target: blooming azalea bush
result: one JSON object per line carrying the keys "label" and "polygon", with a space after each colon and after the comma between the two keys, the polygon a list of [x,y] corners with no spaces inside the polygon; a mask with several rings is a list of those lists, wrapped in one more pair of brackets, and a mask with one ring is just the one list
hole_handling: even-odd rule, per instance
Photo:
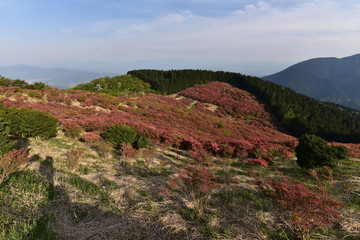
{"label": "blooming azalea bush", "polygon": [[254,159],[248,159],[243,161],[246,163],[252,163],[257,164],[263,167],[268,167],[269,163],[269,161],[261,157]]}
{"label": "blooming azalea bush", "polygon": [[345,205],[331,198],[331,197],[326,191],[325,187],[320,182],[315,190],[313,190],[305,186],[304,183],[299,182],[289,177],[281,177],[281,179],[277,179],[273,178],[257,181],[256,184],[260,190],[261,190],[274,201],[277,206],[288,213],[290,217],[290,223],[299,235],[302,238],[306,238],[311,230],[318,228],[326,229],[332,227],[335,222],[341,217],[340,214],[339,209]]}
{"label": "blooming azalea bush", "polygon": [[121,143],[120,145],[120,149],[123,157],[124,159],[128,159],[135,158],[137,152],[136,151],[136,150],[131,144],[127,143]]}
{"label": "blooming azalea bush", "polygon": [[63,122],[62,127],[66,136],[73,138],[75,138],[79,137],[82,132],[84,131],[82,127],[76,122],[72,121],[65,121],[67,122]]}
{"label": "blooming azalea bush", "polygon": [[25,164],[29,162],[30,158],[28,154],[28,149],[26,148],[23,148],[19,149],[14,149],[10,151],[3,155],[0,159],[0,173],[1,171],[0,180],[0,184],[11,174],[19,170],[20,166]]}
{"label": "blooming azalea bush", "polygon": [[101,136],[100,137],[100,132],[86,132],[82,134],[82,137],[85,142],[90,144],[101,141],[103,140]]}
{"label": "blooming azalea bush", "polygon": [[199,215],[201,215],[209,199],[212,192],[217,185],[214,181],[214,176],[207,167],[199,165],[190,165],[183,169],[178,171],[176,175],[170,177],[167,188],[161,193],[165,194],[176,195],[184,198],[192,202],[195,212]]}

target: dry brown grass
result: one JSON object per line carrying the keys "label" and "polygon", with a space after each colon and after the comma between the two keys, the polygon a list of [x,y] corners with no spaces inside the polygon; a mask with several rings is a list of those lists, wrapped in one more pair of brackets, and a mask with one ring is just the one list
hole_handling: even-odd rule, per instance
{"label": "dry brown grass", "polygon": [[[255,168],[253,175],[249,174],[252,168],[246,165],[231,165],[214,158],[215,165],[211,168],[219,182],[223,183],[214,192],[202,216],[191,219],[192,203],[187,199],[170,196],[163,197],[159,195],[166,185],[169,175],[191,162],[188,153],[175,149],[158,147],[152,150],[146,150],[124,164],[120,164],[120,155],[108,154],[107,158],[102,158],[86,144],[66,137],[61,132],[57,138],[49,141],[31,138],[29,147],[32,155],[37,154],[40,160],[34,161],[30,164],[29,168],[44,176],[53,186],[56,193],[54,198],[49,200],[42,212],[55,217],[48,224],[48,228],[52,230],[59,239],[250,239],[269,239],[269,234],[287,228],[284,213],[278,211],[253,185],[256,176],[273,174],[270,169]],[[342,231],[349,235],[359,234],[359,211],[345,209],[343,213],[344,218],[340,224]],[[78,176],[85,181],[94,184],[99,188],[98,192],[92,193],[85,193],[65,179],[72,174]],[[85,152],[79,163],[79,169],[74,171],[66,166],[66,157],[64,153],[70,149],[81,149]],[[278,169],[282,171],[290,171],[293,166],[283,167],[279,165]],[[352,178],[352,186],[358,187],[359,178]],[[44,159],[53,159],[52,165],[44,165]],[[334,239],[334,235],[330,235],[322,239]],[[333,179],[336,185],[336,172]],[[89,170],[78,170],[85,167]]]}

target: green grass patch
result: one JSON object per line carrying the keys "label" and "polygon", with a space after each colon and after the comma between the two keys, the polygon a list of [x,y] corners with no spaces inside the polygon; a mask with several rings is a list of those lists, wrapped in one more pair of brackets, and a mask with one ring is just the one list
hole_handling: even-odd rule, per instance
{"label": "green grass patch", "polygon": [[189,221],[196,222],[200,220],[201,219],[194,209],[190,208],[183,208],[185,209],[180,209],[177,211],[179,215],[183,217],[184,219]]}
{"label": "green grass patch", "polygon": [[71,185],[77,189],[85,195],[89,196],[90,197],[98,196],[104,198],[109,198],[109,196],[107,192],[103,191],[100,187],[93,183],[77,175],[68,173],[68,175],[67,176],[63,178],[63,181]]}
{"label": "green grass patch", "polygon": [[88,175],[91,171],[89,167],[85,165],[81,164],[80,164],[77,170],[80,174],[84,175]]}
{"label": "green grass patch", "polygon": [[100,177],[100,184],[108,190],[114,190],[119,188],[119,187],[114,181],[107,179],[109,178],[104,177]]}
{"label": "green grass patch", "polygon": [[55,138],[51,138],[53,139],[49,139],[48,142],[53,147],[59,148],[62,149],[71,149],[73,148],[73,144],[70,144],[69,141],[61,139]]}
{"label": "green grass patch", "polygon": [[18,172],[13,174],[4,182],[0,186],[0,239],[27,239],[26,236],[31,235],[38,227],[38,223],[42,217],[42,209],[46,204],[51,194],[50,187],[43,178],[37,175],[33,172],[27,170],[27,171]]}
{"label": "green grass patch", "polygon": [[334,173],[334,178],[344,179],[352,179],[354,175],[355,176],[360,176],[360,170],[359,172],[360,166],[360,162],[352,159],[344,159],[346,160],[341,160],[338,165],[334,168],[333,167]]}
{"label": "green grass patch", "polygon": [[215,207],[219,207],[219,206],[230,209],[234,209],[243,208],[244,206],[248,206],[255,210],[261,210],[268,211],[271,206],[271,202],[266,198],[256,191],[244,188],[232,187],[233,188],[228,188],[213,194],[214,200],[210,202],[211,206]]}

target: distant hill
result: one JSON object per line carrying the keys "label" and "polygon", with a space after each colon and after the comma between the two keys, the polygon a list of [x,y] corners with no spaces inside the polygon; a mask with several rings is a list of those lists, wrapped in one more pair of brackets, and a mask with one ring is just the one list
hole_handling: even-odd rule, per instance
{"label": "distant hill", "polygon": [[133,94],[144,93],[155,92],[151,88],[149,83],[146,83],[139,79],[130,75],[119,75],[121,76],[108,77],[104,77],[97,79],[92,80],[91,82],[87,83],[80,84],[72,88],[74,90],[82,90],[86,91],[111,94],[115,96],[118,96],[126,94]]}
{"label": "distant hill", "polygon": [[30,83],[37,82],[43,82],[51,86],[59,88],[69,88],[81,83],[85,83],[97,78],[113,75],[112,73],[104,72],[97,72],[71,69],[61,68],[43,68],[25,65],[17,65],[13,66],[0,66],[0,74],[8,78],[25,80]]}
{"label": "distant hill", "polygon": [[331,102],[343,105],[351,108],[360,109],[360,95],[359,91],[360,87],[360,54],[359,54],[343,58],[317,58],[298,63],[278,73],[263,77],[263,79],[288,87],[298,92],[319,100]]}

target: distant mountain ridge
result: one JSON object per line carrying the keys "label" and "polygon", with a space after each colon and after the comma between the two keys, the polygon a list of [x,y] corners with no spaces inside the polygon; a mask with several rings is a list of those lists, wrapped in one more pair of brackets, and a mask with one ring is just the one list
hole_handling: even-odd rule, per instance
{"label": "distant mountain ridge", "polygon": [[15,79],[19,79],[24,80],[30,83],[37,82],[43,82],[51,86],[59,88],[69,88],[74,86],[80,83],[85,83],[97,78],[114,75],[116,74],[105,72],[88,71],[71,69],[63,68],[45,68],[37,67],[26,65],[16,65],[12,66],[0,66],[0,75],[8,78]]}
{"label": "distant mountain ridge", "polygon": [[341,58],[336,58],[332,57],[326,58],[316,58],[304,61],[291,66],[280,72],[263,77],[263,79],[270,81],[283,86],[288,87],[298,92],[319,100],[331,102],[360,110],[360,53],[352,56]]}

